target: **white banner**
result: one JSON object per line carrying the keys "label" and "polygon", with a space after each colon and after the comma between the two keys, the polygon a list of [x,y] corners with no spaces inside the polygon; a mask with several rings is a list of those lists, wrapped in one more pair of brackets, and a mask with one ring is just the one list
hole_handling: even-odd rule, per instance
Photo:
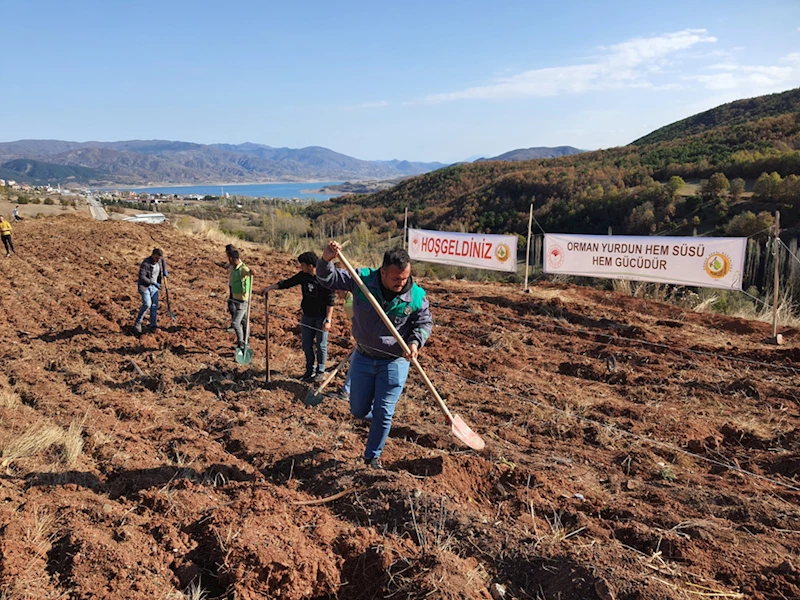
{"label": "white banner", "polygon": [[516,236],[489,235],[409,229],[409,239],[408,250],[410,258],[415,260],[470,267],[503,271],[516,272],[516,258],[517,240]]}
{"label": "white banner", "polygon": [[544,242],[544,273],[562,274],[617,279],[627,279],[703,287],[741,290],[747,238],[652,237],[646,236],[614,236],[546,234]]}

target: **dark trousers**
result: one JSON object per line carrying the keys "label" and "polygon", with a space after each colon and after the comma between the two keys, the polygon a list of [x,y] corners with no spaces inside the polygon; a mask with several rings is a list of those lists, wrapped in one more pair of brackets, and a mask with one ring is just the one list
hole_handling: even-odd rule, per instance
{"label": "dark trousers", "polygon": [[13,251],[16,255],[12,240],[12,236],[10,235],[5,235],[1,236],[7,254],[9,254]]}

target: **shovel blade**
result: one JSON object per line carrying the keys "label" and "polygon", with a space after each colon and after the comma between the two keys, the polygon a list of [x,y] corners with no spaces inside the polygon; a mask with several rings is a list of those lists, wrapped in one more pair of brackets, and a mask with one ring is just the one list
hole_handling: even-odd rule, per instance
{"label": "shovel blade", "polygon": [[323,398],[321,394],[317,394],[312,387],[308,392],[304,400],[304,405],[312,407],[318,405],[322,402]]}
{"label": "shovel blade", "polygon": [[465,423],[461,417],[457,415],[453,415],[453,419],[451,425],[451,431],[453,435],[468,447],[481,452],[485,447],[485,441],[477,434]]}
{"label": "shovel blade", "polygon": [[243,365],[246,365],[250,363],[253,357],[253,351],[250,347],[246,347],[243,349],[237,348],[235,355],[236,362]]}

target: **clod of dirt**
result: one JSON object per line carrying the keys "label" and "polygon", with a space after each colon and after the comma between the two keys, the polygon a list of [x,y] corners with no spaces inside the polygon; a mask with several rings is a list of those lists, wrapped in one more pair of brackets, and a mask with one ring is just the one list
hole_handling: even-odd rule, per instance
{"label": "clod of dirt", "polygon": [[791,562],[787,559],[780,564],[776,569],[777,572],[784,575],[791,575],[797,572],[795,568]]}
{"label": "clod of dirt", "polygon": [[615,596],[611,588],[608,583],[605,579],[598,579],[595,583],[595,591],[598,596],[601,600],[615,600]]}
{"label": "clod of dirt", "polygon": [[493,599],[496,600],[504,600],[506,596],[507,592],[505,586],[498,583],[494,583],[490,586],[489,590]]}

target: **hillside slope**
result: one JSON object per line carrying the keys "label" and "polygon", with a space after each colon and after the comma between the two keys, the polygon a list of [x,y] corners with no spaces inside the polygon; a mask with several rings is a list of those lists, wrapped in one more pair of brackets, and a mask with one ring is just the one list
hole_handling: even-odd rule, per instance
{"label": "hillside slope", "polygon": [[734,101],[676,122],[656,130],[645,136],[636,140],[631,144],[639,146],[672,140],[702,133],[710,130],[724,127],[731,128],[742,124],[785,115],[796,117],[800,114],[800,88],[780,93]]}
{"label": "hillside slope", "polygon": [[[20,256],[0,262],[5,341],[0,347],[0,446],[6,471],[0,481],[0,594],[7,598],[176,599],[189,585],[198,585],[214,598],[361,599],[377,597],[486,599],[491,583],[506,585],[512,597],[678,600],[697,592],[762,600],[800,596],[800,576],[793,562],[800,551],[800,495],[797,490],[800,460],[800,331],[786,330],[787,347],[764,345],[769,326],[692,312],[607,292],[541,283],[524,297],[516,287],[424,280],[437,326],[420,360],[451,407],[488,441],[480,456],[458,446],[417,375],[410,375],[384,455],[386,471],[365,470],[360,461],[367,428],[349,416],[345,402],[329,398],[313,409],[302,406],[307,388],[291,377],[302,372],[297,289],[274,295],[270,302],[272,384],[264,384],[265,311],[260,300],[252,307],[255,359],[247,368],[234,363],[225,305],[227,290],[222,244],[184,235],[169,227],[63,217],[25,220],[14,229]],[[169,292],[177,322],[161,316],[161,332],[136,338],[129,328],[137,305],[134,273],[153,245],[164,247],[170,267]],[[295,272],[295,258],[246,247],[243,256],[254,269],[257,288]],[[338,307],[330,344],[331,365],[352,347]],[[26,441],[55,444],[36,453]]]}
{"label": "hillside slope", "polygon": [[795,200],[800,183],[800,89],[783,93],[735,102],[658,130],[628,146],[556,158],[511,162],[479,162],[455,165],[406,180],[394,188],[364,197],[348,196],[310,207],[309,214],[331,227],[345,219],[353,226],[361,219],[382,230],[402,227],[405,206],[414,211],[412,223],[419,228],[526,234],[528,208],[535,199],[537,220],[546,231],[604,234],[610,226],[618,233],[647,234],[661,230],[692,235],[695,216],[703,225],[702,231],[720,233],[735,212],[711,203],[703,208],[699,202],[683,203],[665,185],[673,175],[687,180],[706,178],[718,171],[730,178],[756,179],[766,171],[788,179],[779,195],[758,199],[747,210],[782,210],[789,226],[796,223],[800,208]]}
{"label": "hillside slope", "polygon": [[482,158],[475,162],[490,161],[522,161],[545,158],[553,158],[578,154],[584,151],[570,146],[559,146],[557,147],[536,147],[516,149],[491,158]]}

